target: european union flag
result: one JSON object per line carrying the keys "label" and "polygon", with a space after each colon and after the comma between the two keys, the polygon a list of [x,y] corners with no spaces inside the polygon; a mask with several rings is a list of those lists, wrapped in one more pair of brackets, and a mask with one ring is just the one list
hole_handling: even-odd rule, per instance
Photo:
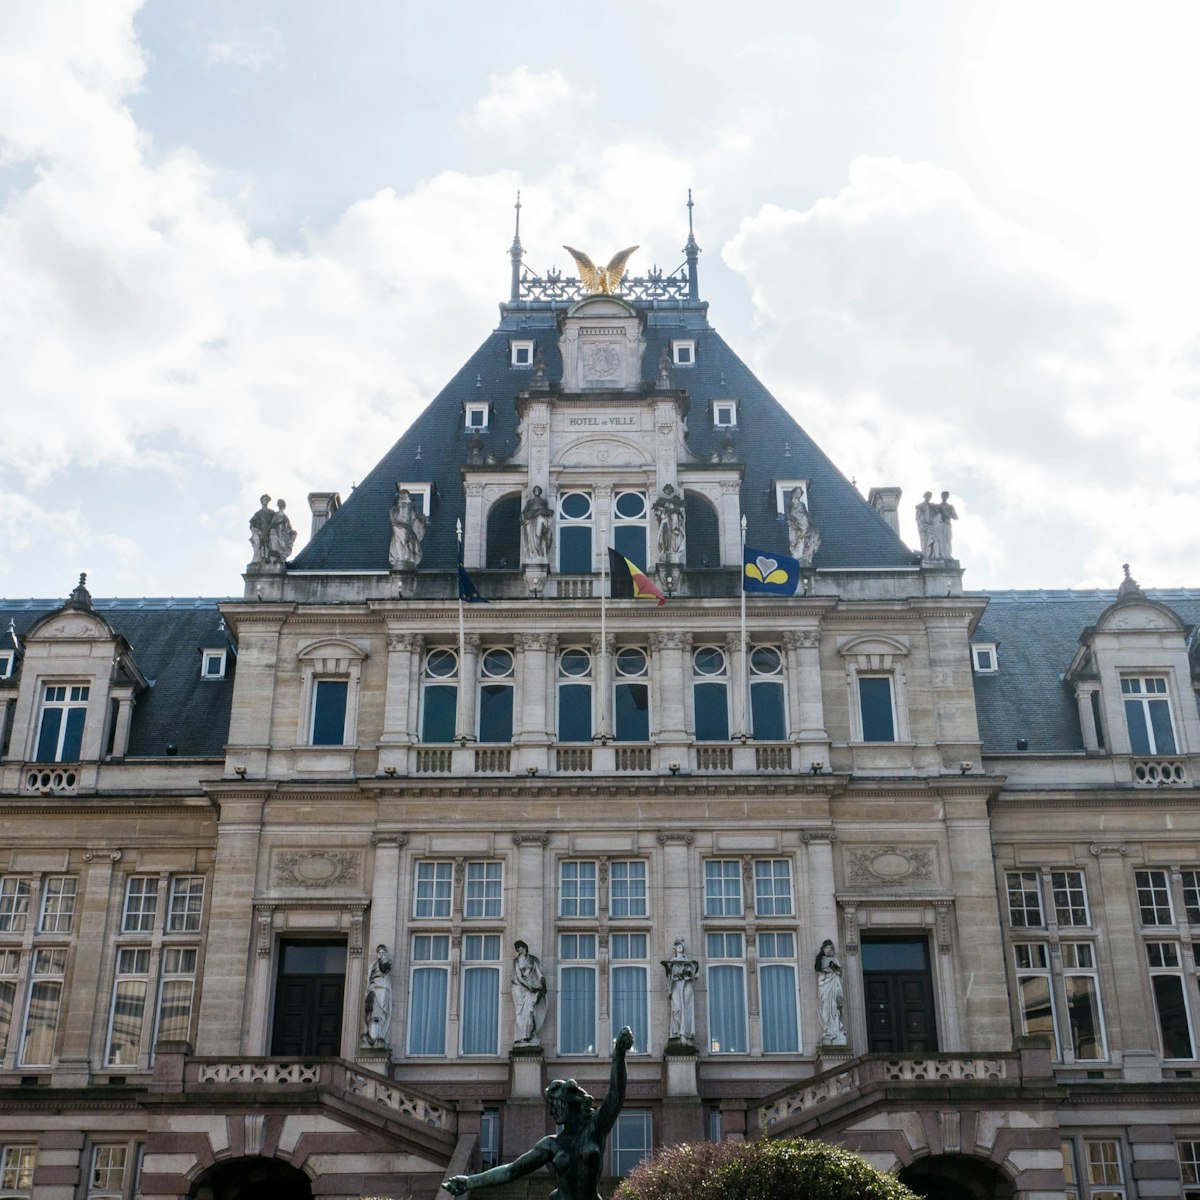
{"label": "european union flag", "polygon": [[801,567],[799,560],[779,554],[770,554],[753,549],[747,546],[744,550],[742,586],[745,593],[760,593],[790,596],[796,594],[800,583]]}

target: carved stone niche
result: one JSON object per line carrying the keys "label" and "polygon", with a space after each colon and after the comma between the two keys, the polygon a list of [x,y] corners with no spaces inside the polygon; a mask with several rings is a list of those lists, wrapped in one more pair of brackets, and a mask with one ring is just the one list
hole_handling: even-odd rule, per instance
{"label": "carved stone niche", "polygon": [[640,389],[642,381],[641,367],[645,346],[641,318],[632,306],[614,295],[587,297],[573,305],[564,318],[559,342],[563,361],[562,390],[566,392],[593,391],[626,391]]}
{"label": "carved stone niche", "polygon": [[874,884],[895,885],[929,881],[935,874],[936,867],[934,849],[927,846],[901,846],[890,844],[846,848],[847,877],[852,882],[869,882]]}

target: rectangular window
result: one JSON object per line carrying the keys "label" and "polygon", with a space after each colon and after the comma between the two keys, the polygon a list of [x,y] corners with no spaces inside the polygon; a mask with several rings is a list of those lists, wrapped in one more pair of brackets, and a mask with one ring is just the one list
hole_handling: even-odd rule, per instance
{"label": "rectangular window", "polygon": [[125,1194],[128,1146],[100,1144],[93,1147],[91,1167],[86,1200],[120,1200]]}
{"label": "rectangular window", "polygon": [[110,1065],[134,1066],[138,1064],[149,983],[150,951],[145,948],[120,948],[117,952],[116,976],[111,1013],[110,1033],[106,1061]]}
{"label": "rectangular window", "polygon": [[5,679],[12,676],[14,667],[15,655],[13,651],[0,651],[0,679]]}
{"label": "rectangular window", "polygon": [[1095,970],[1093,946],[1089,943],[1075,942],[1062,942],[1061,947],[1068,1020],[1075,1060],[1102,1060],[1107,1058],[1103,1028],[1098,977]]}
{"label": "rectangular window", "polygon": [[501,970],[499,964],[501,952],[500,935],[467,934],[463,940],[463,971],[461,1021],[461,1047],[463,1055],[493,1055],[498,1053],[499,1007]]}
{"label": "rectangular window", "polygon": [[557,737],[560,742],[589,742],[593,736],[592,715],[592,660],[590,651],[583,647],[567,647],[560,652],[558,662],[557,709]]}
{"label": "rectangular window", "polygon": [[713,401],[712,410],[714,427],[720,428],[737,426],[737,408],[736,403],[729,401]]}
{"label": "rectangular window", "polygon": [[592,934],[561,934],[560,941],[559,1051],[563,1054],[594,1054],[596,1045],[596,936]]}
{"label": "rectangular window", "polygon": [[755,860],[754,867],[755,889],[755,908],[757,916],[791,916],[793,911],[790,861],[785,859]]}
{"label": "rectangular window", "polygon": [[800,1053],[794,936],[789,932],[758,933],[759,982],[763,1053]]}
{"label": "rectangular window", "polygon": [[1134,755],[1164,755],[1177,753],[1166,678],[1161,676],[1121,677],[1121,688],[1131,749]]}
{"label": "rectangular window", "polygon": [[649,658],[644,648],[627,646],[619,649],[614,659],[615,674],[614,695],[614,735],[617,742],[644,742],[649,740]]}
{"label": "rectangular window", "polygon": [[535,344],[533,340],[514,340],[510,341],[510,362],[513,367],[529,367],[533,365]]}
{"label": "rectangular window", "polygon": [[87,685],[48,685],[44,689],[37,746],[36,760],[40,762],[78,762],[81,752],[82,738],[90,689]]}
{"label": "rectangular window", "polygon": [[452,880],[452,864],[447,862],[421,861],[417,864],[413,916],[418,919],[437,918],[448,918],[451,914]]}
{"label": "rectangular window", "polygon": [[50,1065],[53,1058],[53,1046],[59,1014],[67,954],[66,949],[34,949],[33,954],[33,970],[20,1057],[21,1066],[37,1066]]}
{"label": "rectangular window", "polygon": [[1147,958],[1162,1044],[1162,1054],[1165,1059],[1190,1059],[1194,1057],[1194,1048],[1181,964],[1180,946],[1176,942],[1151,942],[1146,945]]}
{"label": "rectangular window", "polygon": [[127,883],[122,929],[124,933],[150,932],[154,930],[157,915],[158,879],[153,876],[130,876]]}
{"label": "rectangular window", "polygon": [[648,995],[648,940],[646,935],[625,933],[611,935],[611,1001],[612,1027],[615,1032],[625,1026],[632,1028],[634,1036],[633,1053],[647,1053],[649,1048]]}
{"label": "rectangular window", "polygon": [[706,935],[710,1049],[713,1054],[745,1054],[748,1050],[743,939],[741,933],[710,933]]}
{"label": "rectangular window", "polygon": [[1057,924],[1061,926],[1086,926],[1090,924],[1084,875],[1082,871],[1051,871],[1050,876],[1050,883]]}
{"label": "rectangular window", "polygon": [[449,935],[415,935],[413,939],[408,1047],[409,1056],[444,1056],[449,972]]}
{"label": "rectangular window", "polygon": [[673,339],[671,344],[672,348],[672,359],[674,364],[687,366],[694,365],[696,358],[696,350],[695,341],[690,339]]}
{"label": "rectangular window", "polygon": [[31,882],[29,878],[14,876],[4,876],[0,881],[0,932],[16,933],[25,931],[31,891]]}
{"label": "rectangular window", "polygon": [[559,916],[566,918],[578,917],[595,918],[597,911],[597,864],[592,861],[562,861],[560,865]]}
{"label": "rectangular window", "polygon": [[469,918],[499,918],[502,914],[502,880],[503,864],[499,862],[467,862],[466,870],[465,916]]}
{"label": "rectangular window", "polygon": [[31,1191],[37,1149],[31,1145],[7,1145],[0,1152],[0,1190],[7,1196],[28,1196]]}
{"label": "rectangular window", "polygon": [[478,741],[485,743],[506,743],[512,740],[513,724],[515,661],[512,651],[504,648],[490,648],[484,651],[480,663],[480,676],[478,707]]}
{"label": "rectangular window", "polygon": [[1007,872],[1006,883],[1010,924],[1014,928],[1042,928],[1044,924],[1041,901],[1039,873],[1030,871],[1022,872]]}
{"label": "rectangular window", "polygon": [[743,913],[741,864],[735,860],[707,860],[704,865],[705,871],[705,917],[740,917]]}
{"label": "rectangular window", "polygon": [[610,866],[610,914],[612,918],[643,918],[647,916],[647,877],[645,861],[614,861]]}
{"label": "rectangular window", "polygon": [[198,952],[196,948],[189,948],[169,946],[162,951],[162,978],[157,1019],[156,1041],[180,1041],[189,1040]]}
{"label": "rectangular window", "polygon": [[1191,924],[1200,924],[1200,871],[1192,870],[1183,870],[1181,876],[1184,902],[1187,921]]}
{"label": "rectangular window", "polygon": [[974,671],[978,674],[995,673],[998,669],[998,662],[996,652],[996,645],[992,643],[978,643],[971,646]]}
{"label": "rectangular window", "polygon": [[1124,1183],[1122,1160],[1119,1143],[1114,1139],[1085,1139],[1084,1146],[1090,1200],[1124,1200],[1126,1193]]}
{"label": "rectangular window", "polygon": [[1022,1032],[1028,1035],[1041,1034],[1050,1037],[1052,1058],[1056,1061],[1061,1059],[1056,1023],[1048,947],[1045,943],[1018,943],[1013,947],[1017,973],[1017,989],[1021,1012]]}
{"label": "rectangular window", "polygon": [[768,645],[755,645],[749,655],[751,727],[756,741],[785,741],[787,728],[784,669],[784,655],[779,647]]}
{"label": "rectangular window", "polygon": [[1163,870],[1139,870],[1134,872],[1142,926],[1168,926],[1174,924],[1167,871]]}
{"label": "rectangular window", "polygon": [[559,559],[559,572],[563,574],[591,574],[594,564],[592,539],[595,520],[592,492],[568,491],[560,494],[558,500],[557,538]]}
{"label": "rectangular window", "polygon": [[77,878],[68,876],[51,876],[44,879],[40,932],[45,933],[66,933],[71,930],[76,900]]}
{"label": "rectangular window", "polygon": [[728,742],[730,735],[728,690],[729,668],[725,651],[720,646],[702,645],[694,648],[692,655],[694,728],[697,741]]}
{"label": "rectangular window", "polygon": [[481,1111],[479,1142],[481,1165],[484,1171],[500,1164],[500,1114],[498,1109],[486,1108]]}
{"label": "rectangular window", "polygon": [[1180,1141],[1177,1145],[1184,1200],[1200,1200],[1200,1141],[1188,1140]]}
{"label": "rectangular window", "polygon": [[1065,1186],[1064,1200],[1079,1200],[1078,1180],[1079,1176],[1076,1161],[1075,1145],[1071,1139],[1062,1139],[1061,1146]]}
{"label": "rectangular window", "polygon": [[317,679],[314,684],[314,692],[310,741],[312,745],[343,745],[345,741],[345,727],[349,682],[344,679]]}
{"label": "rectangular window", "polygon": [[457,651],[444,647],[434,647],[426,653],[422,684],[422,713],[421,742],[426,743],[448,743],[454,740],[457,722],[458,686],[459,665]]}
{"label": "rectangular window", "polygon": [[647,1110],[627,1109],[619,1114],[610,1134],[610,1168],[612,1176],[623,1177],[651,1155],[652,1149],[651,1113]]}
{"label": "rectangular window", "polygon": [[867,676],[859,675],[858,680],[859,699],[863,742],[895,742],[895,719],[892,689],[892,678],[888,676]]}
{"label": "rectangular window", "polygon": [[4,1061],[7,1052],[16,1003],[16,995],[21,956],[19,950],[13,949],[0,950],[0,1062]]}
{"label": "rectangular window", "polygon": [[486,428],[489,422],[489,413],[490,405],[486,403],[467,403],[464,408],[465,420],[465,428],[473,430],[478,430]]}
{"label": "rectangular window", "polygon": [[172,879],[167,928],[167,932],[198,932],[201,927],[205,881],[203,876],[181,876]]}
{"label": "rectangular window", "polygon": [[226,656],[227,652],[223,649],[203,650],[201,677],[208,680],[218,680],[224,678],[226,670]]}

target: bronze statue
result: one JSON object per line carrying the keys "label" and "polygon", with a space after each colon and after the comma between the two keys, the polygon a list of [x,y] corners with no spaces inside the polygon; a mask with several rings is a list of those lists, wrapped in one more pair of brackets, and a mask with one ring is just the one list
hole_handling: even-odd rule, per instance
{"label": "bronze statue", "polygon": [[557,1180],[557,1188],[550,1193],[549,1200],[598,1200],[597,1186],[603,1172],[605,1142],[623,1104],[627,1080],[625,1057],[634,1040],[632,1030],[625,1026],[616,1037],[609,1091],[598,1109],[593,1109],[593,1098],[573,1079],[553,1081],[545,1090],[551,1116],[562,1127],[559,1133],[547,1136],[511,1163],[495,1167],[475,1175],[460,1175],[444,1181],[443,1188],[455,1197],[470,1191],[510,1182],[549,1164]]}

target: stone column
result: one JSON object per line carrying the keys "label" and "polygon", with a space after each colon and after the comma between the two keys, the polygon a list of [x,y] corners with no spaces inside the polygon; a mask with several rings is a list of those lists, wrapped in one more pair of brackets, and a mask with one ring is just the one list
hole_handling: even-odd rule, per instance
{"label": "stone column", "polygon": [[690,643],[690,636],[680,631],[659,631],[650,636],[650,645],[652,654],[651,674],[656,686],[658,701],[653,732],[660,744],[685,747],[691,740],[686,730],[683,695],[687,682],[684,672],[684,650]]}
{"label": "stone column", "polygon": [[410,710],[410,704],[413,679],[419,668],[420,635],[398,631],[390,621],[387,639],[388,654],[383,729],[380,740],[379,771],[392,767],[404,773],[407,762],[407,747],[416,741],[413,715]]}
{"label": "stone column", "polygon": [[726,652],[729,666],[730,706],[730,738],[738,738],[750,734],[750,715],[748,707],[746,665],[742,651],[742,638],[739,631],[728,635],[726,639]]}
{"label": "stone column", "polygon": [[118,705],[112,742],[112,758],[123,758],[127,752],[131,720],[134,703],[132,687],[112,687],[111,698],[117,701]]}
{"label": "stone column", "polygon": [[1074,691],[1085,750],[1089,753],[1097,753],[1100,749],[1092,698],[1093,693],[1098,692],[1099,684],[1095,680],[1076,684]]}
{"label": "stone column", "polygon": [[722,565],[736,565],[740,569],[742,560],[740,490],[740,480],[721,480],[721,497],[720,520]]}
{"label": "stone column", "polygon": [[552,655],[551,645],[554,636],[544,633],[517,633],[514,638],[517,663],[516,682],[518,701],[518,719],[514,737],[516,743],[547,743],[551,735],[546,702],[547,696],[547,678]]}
{"label": "stone column", "polygon": [[421,710],[420,703],[421,675],[426,642],[422,635],[412,635],[411,664],[409,674],[407,712],[404,729],[414,743],[420,740],[420,727]]}
{"label": "stone column", "polygon": [[824,722],[819,629],[807,629],[785,633],[788,678],[790,738],[801,745],[800,771],[809,770],[814,760],[829,763],[829,738]]}
{"label": "stone column", "polygon": [[[395,963],[402,958],[407,962],[408,954],[401,955],[397,941],[399,926],[399,885],[401,848],[409,842],[406,834],[373,834],[370,840],[375,849],[372,882],[369,936],[365,940],[364,955],[368,963],[374,961],[376,945],[384,943],[393,956],[393,997],[402,985],[400,979],[395,977]],[[389,1047],[399,1047],[402,1043],[395,1015],[396,1005],[393,1001],[393,1017],[388,1034]],[[361,1002],[357,1011],[362,1012]]]}
{"label": "stone column", "polygon": [[247,996],[246,977],[254,919],[253,906],[265,793],[247,790],[222,794],[213,875],[221,884],[214,888],[210,907],[205,968],[202,982],[196,1051],[200,1054],[227,1056],[265,1053],[266,1029],[250,1030],[244,1028]]}
{"label": "stone column", "polygon": [[475,723],[479,670],[480,636],[474,633],[466,633],[463,638],[462,651],[462,660],[459,665],[459,698],[457,707],[458,719],[455,735],[456,740],[475,741]]}
{"label": "stone column", "polygon": [[937,618],[929,617],[926,623],[935,711],[936,740],[941,744],[943,767],[957,770],[959,762],[966,758],[978,763],[980,743],[977,721],[970,653],[965,621],[956,617]]}
{"label": "stone column", "polygon": [[611,682],[612,658],[615,647],[615,637],[609,634],[604,641],[599,635],[593,635],[591,642],[593,661],[594,703],[593,737],[602,740],[611,740],[613,733],[612,713],[613,709],[613,694]]}
{"label": "stone column", "polygon": [[[122,857],[122,850],[84,851],[83,860],[88,865],[80,872],[78,904],[75,919],[77,937],[73,968],[75,979],[99,982],[113,931],[108,926],[114,867]],[[102,1064],[104,1032],[110,1000],[109,993],[97,986],[94,1003],[88,1003],[85,988],[66,993],[58,1065],[53,1074],[54,1084],[87,1085],[94,1030],[96,1034],[94,1050],[97,1065]],[[40,894],[31,898],[29,919],[33,920],[42,899]]]}
{"label": "stone column", "polygon": [[[237,739],[227,745],[226,775],[233,776],[235,766],[243,766],[252,778],[265,777],[271,738],[271,726],[281,630],[290,608],[263,605],[253,616],[238,620],[237,628],[239,652],[229,727]],[[294,736],[290,730],[285,741]]]}
{"label": "stone column", "polygon": [[827,939],[832,940],[843,968],[844,1020],[848,1040],[853,1041],[851,1012],[852,996],[851,978],[857,973],[851,970],[850,949],[844,943],[843,931],[839,927],[833,854],[833,844],[838,838],[832,827],[802,830],[801,839],[807,851],[807,870],[808,896],[800,897],[802,917],[806,906],[810,915],[808,944],[798,945],[798,972],[800,979],[802,1031],[812,1031],[815,1052],[821,1052],[822,1027],[817,1012],[815,975],[811,968],[821,944]]}
{"label": "stone column", "polygon": [[481,483],[466,483],[465,488],[465,507],[463,541],[463,557],[464,565],[468,570],[484,567],[486,542],[485,533],[484,502],[484,489]]}

